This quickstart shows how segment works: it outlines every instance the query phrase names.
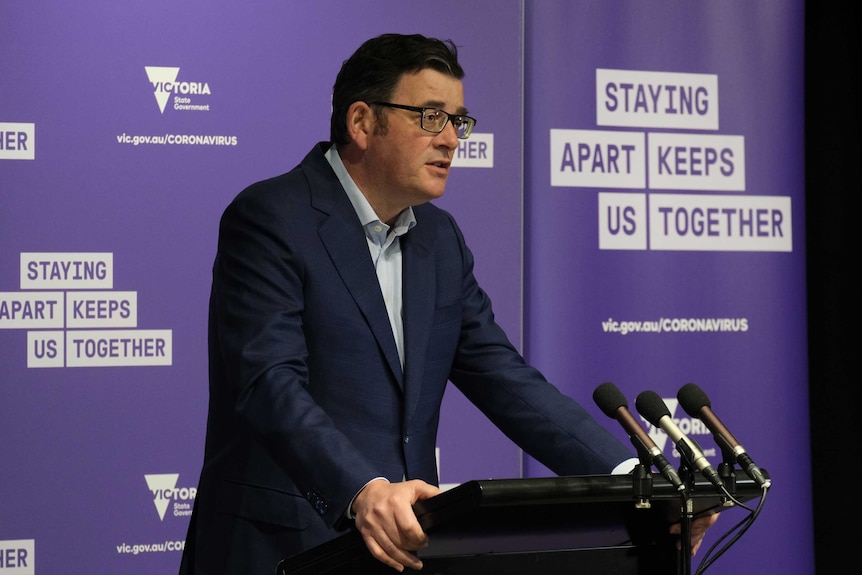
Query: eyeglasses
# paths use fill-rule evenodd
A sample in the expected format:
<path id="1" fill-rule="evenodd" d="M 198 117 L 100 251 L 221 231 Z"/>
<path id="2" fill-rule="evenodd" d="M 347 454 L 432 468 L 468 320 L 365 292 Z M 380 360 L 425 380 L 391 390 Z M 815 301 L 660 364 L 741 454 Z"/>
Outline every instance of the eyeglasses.
<path id="1" fill-rule="evenodd" d="M 439 133 L 443 131 L 446 126 L 450 121 L 455 128 L 458 139 L 467 139 L 470 135 L 476 123 L 476 119 L 466 115 L 460 115 L 450 114 L 440 109 L 429 107 L 417 107 L 385 102 L 372 102 L 369 104 L 407 110 L 420 113 L 420 125 L 423 130 L 434 133 Z"/>

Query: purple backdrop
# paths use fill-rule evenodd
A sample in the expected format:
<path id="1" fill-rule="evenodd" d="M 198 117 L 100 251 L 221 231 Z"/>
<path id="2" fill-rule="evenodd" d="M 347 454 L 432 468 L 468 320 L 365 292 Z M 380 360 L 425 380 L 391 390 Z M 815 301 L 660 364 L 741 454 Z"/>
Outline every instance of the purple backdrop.
<path id="1" fill-rule="evenodd" d="M 443 206 L 457 214 L 477 255 L 477 274 L 494 297 L 499 319 L 520 346 L 521 280 L 521 7 L 519 1 L 437 2 L 432 7 L 398 1 L 253 2 L 241 5 L 225 1 L 121 3 L 91 0 L 72 6 L 62 2 L 5 3 L 0 11 L 0 131 L 9 135 L 0 149 L 0 429 L 5 462 L 0 468 L 0 549 L 21 550 L 20 566 L 2 565 L 1 573 L 61 572 L 175 574 L 202 458 L 206 405 L 206 309 L 219 215 L 231 198 L 250 182 L 287 171 L 298 163 L 316 141 L 328 139 L 331 88 L 340 65 L 365 39 L 385 32 L 420 33 L 454 40 L 462 50 L 467 105 L 479 121 L 473 148 L 462 150 Z M 455 483 L 481 476 L 518 477 L 521 453 L 456 393 L 447 394 L 439 445 L 442 482 Z"/>
<path id="2" fill-rule="evenodd" d="M 218 219 L 229 200 L 247 184 L 292 168 L 315 141 L 327 139 L 331 87 L 341 62 L 366 38 L 385 32 L 417 32 L 457 41 L 466 71 L 466 103 L 479 122 L 439 204 L 456 214 L 477 257 L 477 275 L 494 299 L 496 315 L 513 340 L 554 381 L 592 410 L 591 391 L 600 381 L 613 380 L 631 396 L 648 387 L 669 398 L 688 380 L 702 385 L 751 453 L 776 477 L 771 505 L 726 561 L 767 556 L 787 573 L 811 573 L 807 438 L 804 324 L 801 137 L 802 6 L 694 5 L 620 3 L 442 0 L 431 7 L 394 0 L 297 2 L 153 1 L 138 5 L 95 0 L 76 3 L 4 3 L 0 17 L 0 259 L 0 499 L 0 551 L 13 551 L 0 573 L 176 573 L 202 456 L 206 406 L 206 309 Z M 663 146 L 658 134 L 684 134 L 681 146 L 732 148 L 745 171 L 704 188 L 689 179 L 651 187 L 644 163 L 642 183 L 619 178 L 584 184 L 570 170 L 552 186 L 551 130 L 566 144 L 611 133 L 603 145 Z M 662 193 L 667 206 L 704 197 L 779 210 L 792 244 L 754 251 L 699 248 L 656 249 L 663 238 L 644 236 L 647 210 Z M 712 128 L 631 126 L 632 118 L 598 117 L 597 70 L 678 73 L 708 86 L 719 113 Z M 450 485 L 475 478 L 543 475 L 547 471 L 529 459 L 522 470 L 521 453 L 454 390 L 445 399 L 439 441 L 441 481 Z M 602 323 L 660 319 L 745 318 L 747 331 L 611 334 Z M 636 209 L 636 232 L 626 233 L 627 218 L 600 222 L 600 213 L 627 215 Z"/>
<path id="3" fill-rule="evenodd" d="M 803 140 L 803 2 L 769 3 L 590 2 L 529 3 L 525 20 L 525 71 L 526 354 L 531 361 L 626 440 L 622 428 L 592 405 L 591 392 L 603 381 L 613 381 L 627 396 L 633 414 L 638 393 L 650 389 L 662 395 L 679 426 L 702 446 L 715 467 L 722 456 L 707 428 L 676 405 L 679 387 L 693 381 L 707 393 L 714 409 L 759 465 L 769 470 L 775 481 L 760 519 L 720 562 L 730 566 L 744 558 L 745 572 L 813 573 L 807 396 Z M 736 509 L 708 533 L 707 546 L 745 515 Z M 669 441 L 644 421 L 673 465 L 681 462 Z M 528 458 L 524 472 L 531 476 L 549 472 Z"/>

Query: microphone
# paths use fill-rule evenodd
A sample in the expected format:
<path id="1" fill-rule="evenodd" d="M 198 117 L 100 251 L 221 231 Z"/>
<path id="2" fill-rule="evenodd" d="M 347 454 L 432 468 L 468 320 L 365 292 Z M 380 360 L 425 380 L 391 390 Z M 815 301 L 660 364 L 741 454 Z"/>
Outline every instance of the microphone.
<path id="1" fill-rule="evenodd" d="M 750 478 L 762 487 L 769 487 L 772 483 L 765 476 L 740 444 L 714 413 L 711 408 L 711 403 L 705 392 L 694 383 L 688 383 L 679 390 L 677 396 L 680 404 L 688 415 L 698 418 L 705 423 L 725 449 L 735 455 L 736 460 Z"/>
<path id="2" fill-rule="evenodd" d="M 698 445 L 692 440 L 687 437 L 673 421 L 666 405 L 660 396 L 655 391 L 643 391 L 636 399 L 636 407 L 639 413 L 653 425 L 662 428 L 665 432 L 674 442 L 677 449 L 690 465 L 698 468 L 705 477 L 717 488 L 723 492 L 725 491 L 724 485 L 717 471 L 711 466 Z"/>
<path id="3" fill-rule="evenodd" d="M 650 461 L 660 472 L 662 476 L 678 490 L 683 490 L 685 487 L 679 476 L 663 455 L 661 451 L 643 428 L 634 418 L 628 409 L 628 404 L 626 398 L 612 382 L 606 382 L 594 389 L 593 398 L 598 406 L 607 416 L 617 420 L 622 426 L 633 442 L 637 442 L 648 456 Z"/>

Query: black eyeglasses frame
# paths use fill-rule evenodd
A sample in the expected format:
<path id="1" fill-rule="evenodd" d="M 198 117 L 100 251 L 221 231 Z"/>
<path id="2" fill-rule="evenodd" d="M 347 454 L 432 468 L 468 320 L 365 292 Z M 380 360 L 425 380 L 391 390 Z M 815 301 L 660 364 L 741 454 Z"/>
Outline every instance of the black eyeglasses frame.
<path id="1" fill-rule="evenodd" d="M 459 139 L 468 139 L 476 124 L 476 119 L 468 115 L 462 114 L 450 114 L 441 109 L 432 106 L 420 107 L 393 103 L 389 102 L 375 101 L 367 104 L 399 109 L 420 113 L 420 128 L 431 133 L 441 133 L 450 122 L 455 127 L 457 135 Z M 426 112 L 429 110 L 446 115 L 446 120 L 442 125 L 440 130 L 433 130 L 426 128 L 425 124 Z M 459 125 L 465 125 L 463 135 L 460 131 Z M 457 123 L 452 120 L 457 118 Z"/>

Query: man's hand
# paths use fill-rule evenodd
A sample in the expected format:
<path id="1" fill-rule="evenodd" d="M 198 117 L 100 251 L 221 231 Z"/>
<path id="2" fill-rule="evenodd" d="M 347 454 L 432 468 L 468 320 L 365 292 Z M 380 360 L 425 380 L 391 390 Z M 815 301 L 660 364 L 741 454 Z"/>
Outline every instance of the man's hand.
<path id="1" fill-rule="evenodd" d="M 702 544 L 706 531 L 718 521 L 719 513 L 716 513 L 698 517 L 692 520 L 691 525 L 691 556 L 694 557 Z M 681 523 L 675 523 L 670 528 L 670 534 L 681 534 Z M 676 545 L 681 549 L 681 542 Z"/>
<path id="2" fill-rule="evenodd" d="M 376 480 L 369 483 L 356 497 L 352 507 L 355 517 L 355 524 L 372 556 L 400 572 L 406 567 L 416 570 L 422 569 L 422 563 L 414 553 L 427 545 L 427 537 L 419 524 L 412 507 L 416 501 L 429 498 L 441 493 L 440 489 L 420 480 L 392 483 L 385 480 Z"/>

